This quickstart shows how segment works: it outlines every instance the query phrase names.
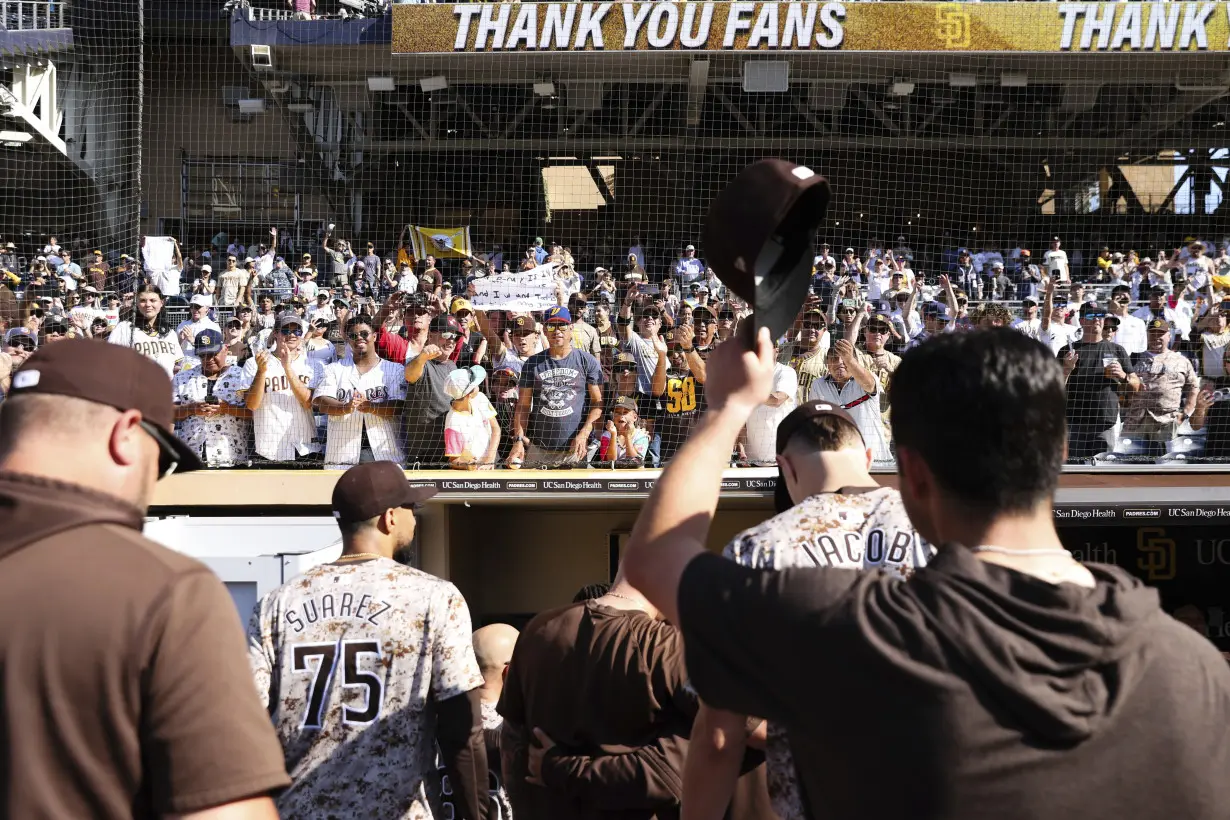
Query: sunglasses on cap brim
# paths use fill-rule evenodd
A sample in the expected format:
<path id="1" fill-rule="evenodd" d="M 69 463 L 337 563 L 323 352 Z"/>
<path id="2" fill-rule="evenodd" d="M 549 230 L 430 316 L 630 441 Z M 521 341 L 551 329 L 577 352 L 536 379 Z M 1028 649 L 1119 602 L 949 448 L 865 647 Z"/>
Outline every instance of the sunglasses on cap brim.
<path id="1" fill-rule="evenodd" d="M 153 424 L 143 419 L 137 423 L 158 445 L 160 453 L 159 457 L 158 478 L 162 479 L 177 471 L 186 472 L 200 469 L 202 465 L 198 456 L 189 449 L 182 441 Z"/>

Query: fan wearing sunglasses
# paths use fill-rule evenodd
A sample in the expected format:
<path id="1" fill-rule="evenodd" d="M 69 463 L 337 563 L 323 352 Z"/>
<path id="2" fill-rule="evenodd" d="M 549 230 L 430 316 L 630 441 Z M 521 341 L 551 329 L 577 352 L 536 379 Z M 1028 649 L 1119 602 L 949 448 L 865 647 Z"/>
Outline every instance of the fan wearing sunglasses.
<path id="1" fill-rule="evenodd" d="M 36 336 L 24 327 L 16 327 L 7 331 L 4 336 L 4 350 L 12 359 L 14 369 L 21 366 L 26 360 L 38 347 Z"/>
<path id="2" fill-rule="evenodd" d="M 313 394 L 313 407 L 328 417 L 325 459 L 325 469 L 342 469 L 358 463 L 365 451 L 374 460 L 400 463 L 404 461 L 399 422 L 407 387 L 402 366 L 380 357 L 376 350 L 376 335 L 373 318 L 360 314 L 348 322 L 345 331 L 351 355 L 325 367 L 322 381 Z"/>
<path id="3" fill-rule="evenodd" d="M 303 344 L 305 329 L 303 319 L 293 312 L 286 312 L 279 316 L 275 329 L 273 351 L 261 349 L 244 365 L 241 389 L 245 391 L 245 401 L 249 410 L 253 411 L 256 451 L 259 456 L 270 461 L 286 462 L 307 459 L 320 452 L 321 446 L 315 440 L 315 422 L 312 412 L 311 392 L 319 386 L 323 378 L 324 365 L 307 357 Z"/>
<path id="4" fill-rule="evenodd" d="M 334 344 L 328 337 L 328 331 L 332 323 L 330 319 L 318 313 L 311 319 L 304 338 L 304 348 L 308 357 L 326 366 L 338 360 L 339 356 L 337 349 Z"/>

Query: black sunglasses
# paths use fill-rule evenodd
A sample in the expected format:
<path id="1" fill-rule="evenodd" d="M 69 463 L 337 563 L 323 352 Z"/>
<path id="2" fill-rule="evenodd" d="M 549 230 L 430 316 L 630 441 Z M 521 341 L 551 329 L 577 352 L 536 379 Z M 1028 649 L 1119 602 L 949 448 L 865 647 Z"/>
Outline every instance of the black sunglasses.
<path id="1" fill-rule="evenodd" d="M 179 461 L 165 444 L 166 434 L 151 423 L 143 419 L 137 423 L 159 445 L 159 479 L 167 477 L 178 467 Z"/>
<path id="2" fill-rule="evenodd" d="M 301 326 L 295 325 L 296 326 L 282 328 L 279 332 L 283 335 L 301 337 L 304 335 L 304 331 Z"/>
<path id="3" fill-rule="evenodd" d="M 370 338 L 372 334 L 371 331 L 363 330 L 365 331 L 356 331 L 348 334 L 348 338 L 351 340 L 360 340 L 358 339 L 366 340 Z"/>
<path id="4" fill-rule="evenodd" d="M 9 346 L 12 347 L 21 349 L 27 352 L 33 352 L 36 348 L 35 344 L 28 339 L 22 339 L 20 340 L 16 340 L 9 342 Z"/>

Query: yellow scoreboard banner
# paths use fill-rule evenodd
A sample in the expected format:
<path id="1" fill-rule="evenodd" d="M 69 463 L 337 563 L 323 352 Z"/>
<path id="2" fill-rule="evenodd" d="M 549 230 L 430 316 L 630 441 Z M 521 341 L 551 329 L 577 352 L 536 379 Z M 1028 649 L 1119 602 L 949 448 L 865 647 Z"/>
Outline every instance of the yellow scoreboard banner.
<path id="1" fill-rule="evenodd" d="M 411 4 L 393 5 L 393 53 L 492 53 L 548 51 L 604 51 L 786 52 L 828 50 L 875 52 L 1230 52 L 1230 2 L 1008 2 L 1000 3 L 848 2 L 705 2 L 696 0 L 644 2 L 621 0 L 617 2 Z"/>

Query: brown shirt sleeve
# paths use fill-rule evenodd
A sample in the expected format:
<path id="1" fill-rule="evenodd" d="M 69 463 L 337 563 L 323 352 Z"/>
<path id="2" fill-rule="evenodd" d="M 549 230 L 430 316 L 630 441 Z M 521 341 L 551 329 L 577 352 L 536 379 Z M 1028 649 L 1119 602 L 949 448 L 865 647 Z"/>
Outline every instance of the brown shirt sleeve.
<path id="1" fill-rule="evenodd" d="M 259 702 L 244 648 L 244 632 L 233 602 L 220 581 L 203 567 L 174 579 L 149 613 L 136 660 L 142 666 L 142 752 L 156 810 L 162 813 L 192 812 L 264 794 L 289 785 L 281 746 L 267 714 Z"/>
<path id="2" fill-rule="evenodd" d="M 785 723 L 822 699 L 827 678 L 817 670 L 816 663 L 831 660 L 841 648 L 839 637 L 861 605 L 852 592 L 857 583 L 874 584 L 877 575 L 839 568 L 808 568 L 779 571 L 750 569 L 708 552 L 691 560 L 685 569 L 678 588 L 680 624 L 691 683 L 706 704 L 747 715 L 756 715 Z"/>

